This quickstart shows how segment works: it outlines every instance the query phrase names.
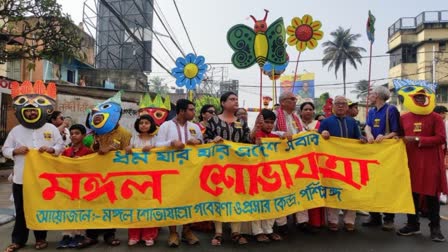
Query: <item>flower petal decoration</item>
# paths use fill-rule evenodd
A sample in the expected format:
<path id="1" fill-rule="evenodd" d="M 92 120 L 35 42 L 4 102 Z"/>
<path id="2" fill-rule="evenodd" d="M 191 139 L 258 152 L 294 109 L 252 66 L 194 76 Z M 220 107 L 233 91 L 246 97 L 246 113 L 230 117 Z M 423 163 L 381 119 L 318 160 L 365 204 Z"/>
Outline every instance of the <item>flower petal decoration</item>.
<path id="1" fill-rule="evenodd" d="M 205 63 L 205 58 L 202 56 L 197 56 L 193 53 L 189 53 L 185 58 L 180 57 L 176 59 L 176 67 L 172 69 L 171 73 L 176 79 L 176 84 L 179 88 L 185 86 L 189 90 L 195 89 L 197 84 L 199 85 L 203 78 L 208 67 Z"/>
<path id="2" fill-rule="evenodd" d="M 286 31 L 289 36 L 286 42 L 291 46 L 295 46 L 297 50 L 302 52 L 307 48 L 311 50 L 317 47 L 319 40 L 323 38 L 323 33 L 320 29 L 322 26 L 321 22 L 313 19 L 310 15 L 307 14 L 302 17 L 303 18 L 295 17 L 291 20 L 291 25 L 287 27 Z"/>
<path id="3" fill-rule="evenodd" d="M 268 61 L 264 64 L 263 69 L 263 73 L 268 76 L 271 80 L 275 80 L 279 78 L 280 78 L 281 74 L 285 71 L 289 63 L 289 56 L 287 53 L 287 60 L 284 64 L 280 65 L 275 65 Z"/>

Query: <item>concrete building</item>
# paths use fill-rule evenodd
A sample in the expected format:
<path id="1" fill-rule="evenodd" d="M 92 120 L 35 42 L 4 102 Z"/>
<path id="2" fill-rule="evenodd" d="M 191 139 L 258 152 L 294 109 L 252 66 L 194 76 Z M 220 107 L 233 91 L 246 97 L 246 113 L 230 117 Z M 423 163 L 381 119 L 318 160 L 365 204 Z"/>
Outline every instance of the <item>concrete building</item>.
<path id="1" fill-rule="evenodd" d="M 400 18 L 388 28 L 388 45 L 390 57 L 389 77 L 391 78 L 389 82 L 389 87 L 393 89 L 392 79 L 396 78 L 420 80 L 424 80 L 437 83 L 438 87 L 436 95 L 438 103 L 448 104 L 448 52 L 447 48 L 448 36 L 448 10 L 442 11 L 429 11 L 423 12 L 415 17 L 404 17 Z"/>

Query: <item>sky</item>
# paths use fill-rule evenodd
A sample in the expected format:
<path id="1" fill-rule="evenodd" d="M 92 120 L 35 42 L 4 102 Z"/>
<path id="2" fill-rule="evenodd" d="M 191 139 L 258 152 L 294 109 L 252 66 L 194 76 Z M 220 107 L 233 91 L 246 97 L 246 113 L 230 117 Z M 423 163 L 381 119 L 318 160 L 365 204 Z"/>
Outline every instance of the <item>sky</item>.
<path id="1" fill-rule="evenodd" d="M 355 45 L 365 48 L 367 52 L 361 54 L 365 56 L 369 55 L 369 42 L 366 35 L 366 23 L 369 9 L 376 16 L 375 42 L 372 48 L 372 55 L 386 55 L 388 50 L 388 28 L 401 17 L 415 17 L 424 11 L 437 11 L 446 9 L 446 0 L 428 0 L 424 1 L 410 0 L 378 0 L 374 1 L 356 0 L 318 0 L 312 1 L 294 0 L 227 0 L 223 1 L 211 0 L 175 0 L 195 49 L 199 55 L 203 55 L 208 63 L 213 67 L 214 79 L 219 81 L 222 77 L 226 80 L 233 79 L 239 80 L 239 95 L 240 105 L 247 107 L 258 107 L 259 101 L 259 68 L 255 65 L 247 69 L 241 70 L 237 69 L 230 64 L 233 52 L 227 43 L 226 36 L 229 29 L 236 24 L 243 24 L 253 27 L 253 22 L 248 15 L 252 15 L 261 20 L 264 16 L 264 9 L 269 9 L 269 14 L 267 20 L 268 25 L 278 18 L 283 17 L 285 26 L 289 25 L 292 18 L 309 14 L 316 20 L 321 20 L 324 36 L 315 50 L 305 50 L 300 56 L 300 60 L 320 60 L 323 56 L 323 50 L 322 43 L 331 39 L 330 33 L 340 26 L 346 29 L 350 28 L 352 33 L 358 33 L 362 35 Z M 314 72 L 316 97 L 325 92 L 329 92 L 332 97 L 343 94 L 342 71 L 336 79 L 333 69 L 329 71 L 327 66 L 323 67 L 320 61 L 299 62 L 297 73 Z M 167 22 L 173 31 L 179 42 L 180 47 L 187 53 L 193 52 L 179 18 L 172 0 L 155 0 Z M 368 58 L 364 58 L 356 71 L 351 65 L 347 69 L 347 85 L 347 97 L 356 101 L 356 95 L 351 92 L 357 82 L 363 79 L 368 79 Z M 388 77 L 389 57 L 377 57 L 372 59 L 372 85 L 383 84 L 387 82 L 374 80 Z M 57 0 L 61 4 L 64 12 L 69 13 L 75 23 L 81 22 L 83 14 L 83 1 L 63 0 Z M 155 41 L 153 45 L 153 55 L 159 59 L 169 70 L 176 66 L 163 50 L 159 43 Z M 175 79 L 171 77 L 153 62 L 153 70 L 150 76 L 159 76 L 165 79 L 165 83 L 175 88 Z M 164 44 L 175 58 L 180 57 L 181 53 L 169 39 L 163 39 Z M 263 95 L 272 95 L 272 83 L 267 77 L 263 77 Z M 167 34 L 159 20 L 154 15 L 154 30 L 160 33 Z M 293 47 L 288 46 L 287 51 L 291 59 L 297 59 L 298 51 Z M 290 63 L 285 73 L 294 74 L 295 63 Z M 87 0 L 87 5 L 94 7 L 93 0 Z M 222 66 L 225 70 L 222 76 Z"/>

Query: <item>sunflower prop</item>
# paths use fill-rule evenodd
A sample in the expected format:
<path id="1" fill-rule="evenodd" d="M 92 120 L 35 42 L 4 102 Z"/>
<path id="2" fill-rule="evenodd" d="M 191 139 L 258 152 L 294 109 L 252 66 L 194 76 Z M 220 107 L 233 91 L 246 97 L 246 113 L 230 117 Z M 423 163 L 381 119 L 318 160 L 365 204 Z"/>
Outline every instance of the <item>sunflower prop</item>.
<path id="1" fill-rule="evenodd" d="M 289 36 L 286 42 L 291 46 L 295 46 L 299 53 L 297 59 L 294 77 L 294 82 L 295 84 L 297 73 L 298 63 L 300 58 L 301 52 L 305 51 L 307 48 L 311 50 L 315 49 L 318 44 L 318 40 L 321 40 L 323 37 L 323 33 L 320 29 L 322 26 L 321 22 L 317 20 L 313 21 L 313 17 L 307 14 L 302 17 L 303 18 L 295 17 L 291 20 L 291 25 L 287 27 L 286 32 Z"/>
<path id="2" fill-rule="evenodd" d="M 203 78 L 207 69 L 207 64 L 205 64 L 205 58 L 202 56 L 197 56 L 191 53 L 184 58 L 180 57 L 176 59 L 176 67 L 172 69 L 172 73 L 176 80 L 176 84 L 179 88 L 185 86 L 188 90 L 192 90 L 196 88 L 196 85 L 199 85 Z"/>

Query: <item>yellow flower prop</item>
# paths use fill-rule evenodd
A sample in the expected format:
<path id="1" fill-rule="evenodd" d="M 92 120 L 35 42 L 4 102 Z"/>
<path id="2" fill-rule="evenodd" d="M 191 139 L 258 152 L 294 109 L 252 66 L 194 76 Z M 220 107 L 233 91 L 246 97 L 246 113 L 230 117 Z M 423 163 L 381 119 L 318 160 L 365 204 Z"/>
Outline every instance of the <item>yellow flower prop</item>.
<path id="1" fill-rule="evenodd" d="M 323 32 L 319 30 L 322 26 L 321 22 L 317 20 L 313 22 L 313 18 L 307 14 L 302 17 L 302 19 L 296 17 L 291 20 L 291 25 L 287 27 L 286 31 L 289 36 L 287 41 L 290 46 L 296 46 L 297 50 L 301 52 L 305 50 L 307 47 L 312 50 L 318 45 L 317 41 L 322 39 L 323 35 Z"/>

